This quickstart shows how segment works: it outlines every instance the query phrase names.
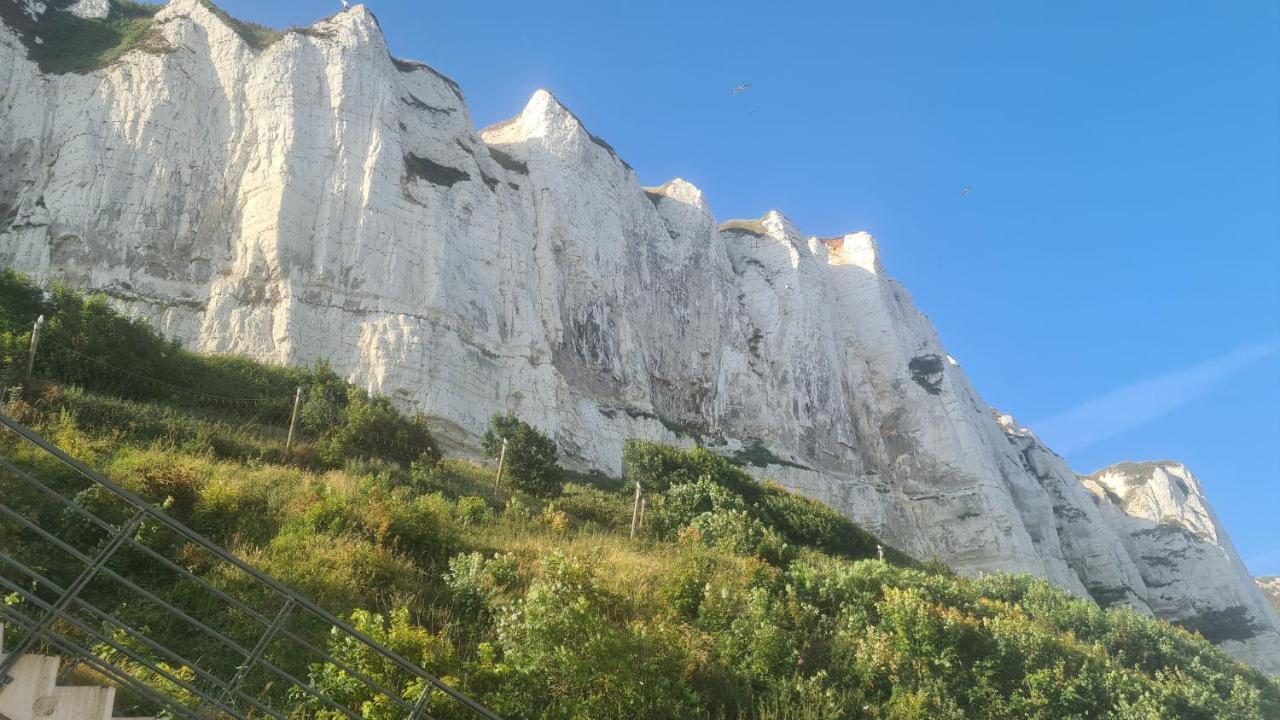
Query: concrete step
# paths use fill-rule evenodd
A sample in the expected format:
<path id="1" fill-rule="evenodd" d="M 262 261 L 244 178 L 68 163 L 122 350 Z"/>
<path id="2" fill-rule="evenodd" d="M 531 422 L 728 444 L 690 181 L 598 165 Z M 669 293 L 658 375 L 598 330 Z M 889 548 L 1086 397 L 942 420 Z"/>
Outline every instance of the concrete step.
<path id="1" fill-rule="evenodd" d="M 23 655 L 7 672 L 13 680 L 0 691 L 0 715 L 6 716 L 11 720 L 25 720 L 36 716 L 32 714 L 34 705 L 39 699 L 51 696 L 54 691 L 60 662 L 57 657 L 38 655 Z"/>
<path id="2" fill-rule="evenodd" d="M 32 709 L 34 717 L 49 720 L 111 720 L 114 703 L 115 689 L 99 687 L 55 687 L 51 694 L 37 699 L 33 704 Z"/>
<path id="3" fill-rule="evenodd" d="M 24 653 L 7 673 L 13 680 L 0 690 L 0 717 L 9 720 L 126 720 L 112 716 L 116 689 L 108 687 L 80 686 L 58 686 L 57 680 L 61 662 L 59 657 Z M 0 651 L 3 650 L 3 625 L 0 625 Z M 131 720 L 151 720 L 142 718 L 132 718 Z M 0 659 L 7 656 L 0 652 Z"/>

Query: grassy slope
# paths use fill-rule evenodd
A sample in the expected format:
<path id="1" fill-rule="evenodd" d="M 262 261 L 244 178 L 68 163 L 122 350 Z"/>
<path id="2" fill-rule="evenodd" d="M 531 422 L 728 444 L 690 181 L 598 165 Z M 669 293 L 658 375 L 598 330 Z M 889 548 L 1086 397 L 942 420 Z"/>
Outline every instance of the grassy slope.
<path id="1" fill-rule="evenodd" d="M 494 489 L 490 469 L 461 460 L 407 466 L 374 458 L 305 468 L 282 463 L 284 431 L 276 410 L 264 416 L 239 407 L 202 406 L 175 395 L 142 401 L 91 393 L 53 383 L 33 390 L 11 410 L 65 448 L 335 611 L 416 639 L 413 656 L 509 717 L 1010 718 L 1264 718 L 1280 716 L 1280 687 L 1227 659 L 1198 636 L 1125 610 L 1104 611 L 1033 578 L 1002 576 L 966 580 L 891 552 L 889 564 L 874 559 L 874 539 L 821 506 L 760 484 L 709 454 L 652 447 L 645 482 L 653 484 L 645 530 L 630 540 L 630 492 L 593 478 L 577 476 L 554 502 Z M 0 437 L 0 452 L 47 478 L 60 471 L 9 437 Z M 20 330 L 38 299 L 20 288 L 0 316 Z M 40 559 L 42 551 L 0 526 L 0 547 Z M 216 585 L 235 587 L 217 564 L 190 563 Z M 0 475 L 0 493 L 7 503 L 28 503 L 13 479 Z M 236 372 L 272 377 L 274 371 L 241 361 Z M 54 320 L 49 328 L 68 334 L 72 323 Z M 21 358 L 22 338 L 10 340 L 15 358 Z M 59 295 L 63 314 L 78 306 Z"/>
<path id="2" fill-rule="evenodd" d="M 103 20 L 79 18 L 69 13 L 50 9 L 38 23 L 34 24 L 11 2 L 0 5 L 0 17 L 23 37 L 31 57 L 44 73 L 57 74 L 75 72 L 88 72 L 108 65 L 129 51 L 137 49 L 159 53 L 170 51 L 167 44 L 151 31 L 153 17 L 161 6 L 114 0 L 109 16 Z M 41 43 L 34 42 L 37 36 Z"/>

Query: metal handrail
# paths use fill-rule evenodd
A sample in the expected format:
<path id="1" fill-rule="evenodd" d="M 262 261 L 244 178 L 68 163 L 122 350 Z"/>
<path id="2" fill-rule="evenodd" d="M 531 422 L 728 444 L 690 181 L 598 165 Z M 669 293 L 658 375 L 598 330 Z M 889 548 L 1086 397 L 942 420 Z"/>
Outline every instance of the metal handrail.
<path id="1" fill-rule="evenodd" d="M 171 570 L 192 580 L 201 588 L 257 622 L 269 626 L 272 621 L 244 603 L 183 568 L 146 545 L 130 538 L 125 541 L 132 548 L 142 552 Z M 109 533 L 115 528 L 62 495 L 4 458 L 0 457 L 0 466 L 19 477 L 42 494 Z M 404 709 L 411 709 L 408 703 L 397 699 L 395 693 L 373 679 L 335 658 L 329 658 L 329 662 L 345 673 L 354 677 L 361 683 L 390 698 Z M 280 633 L 303 649 L 321 657 L 328 657 L 324 651 L 287 628 L 281 628 Z M 0 560 L 6 560 L 60 594 L 66 591 L 28 568 L 0 555 Z M 172 651 L 157 645 L 152 649 L 171 655 L 171 659 L 189 667 L 199 675 L 202 671 L 198 666 L 179 657 L 172 657 Z M 301 682 L 268 661 L 261 661 L 264 667 L 292 683 Z M 134 637 L 148 643 L 149 639 L 115 619 L 111 619 Z M 241 649 L 233 642 L 215 633 L 210 636 L 233 649 Z M 86 604 L 84 608 L 107 619 L 106 614 Z M 199 630 L 207 634 L 214 633 L 194 621 Z M 152 596 L 144 590 L 132 588 L 151 600 Z M 55 545 L 62 544 L 59 539 L 47 536 Z M 216 683 L 224 682 L 211 675 L 207 679 Z M 0 513 L 8 514 L 8 508 L 0 508 Z M 185 620 L 186 614 L 178 611 L 179 617 Z M 37 535 L 45 532 L 36 527 Z M 26 523 L 25 519 L 19 519 L 20 524 Z"/>
<path id="2" fill-rule="evenodd" d="M 63 588 L 0 552 L 0 558 L 20 569 L 59 596 L 52 604 L 8 582 L 2 583 L 45 611 L 45 617 L 33 621 L 6 607 L 2 613 L 27 631 L 23 647 L 42 641 L 65 650 L 154 703 L 156 691 L 56 630 L 56 621 L 63 620 L 87 637 L 111 647 L 198 698 L 205 706 L 235 717 L 244 717 L 242 700 L 264 715 L 279 717 L 275 711 L 237 689 L 236 684 L 254 668 L 268 671 L 308 697 L 349 717 L 360 718 L 359 712 L 347 707 L 264 658 L 265 650 L 277 639 L 290 640 L 311 655 L 345 673 L 365 687 L 370 694 L 381 697 L 407 712 L 406 718 L 426 718 L 425 701 L 437 690 L 485 720 L 502 720 L 498 715 L 327 611 L 314 602 L 278 582 L 137 495 L 107 479 L 4 413 L 0 413 L 0 424 L 129 507 L 146 525 L 158 525 L 235 568 L 278 599 L 280 610 L 272 619 L 210 584 L 136 539 L 132 527 L 116 527 L 1 457 L 0 465 L 42 494 L 55 500 L 114 537 L 95 557 L 76 549 L 2 504 L 0 511 L 86 566 L 77 586 Z M 105 613 L 76 598 L 76 591 L 98 576 L 111 579 L 216 640 L 221 647 L 244 658 L 232 678 L 223 679 L 191 662 L 180 662 L 199 680 L 212 685 L 208 693 L 174 678 L 140 654 L 119 646 L 86 624 L 62 613 L 84 608 L 106 623 Z M 229 638 L 106 566 L 113 552 L 128 546 L 160 561 L 166 569 L 206 589 L 264 629 L 252 650 Z M 360 673 L 287 628 L 291 614 L 304 614 L 330 627 L 336 635 L 354 640 L 410 676 L 424 682 L 419 698 L 407 698 Z M 110 617 L 110 622 L 176 663 L 183 657 L 130 628 L 126 623 Z M 169 697 L 159 704 L 186 716 L 198 717 L 198 712 Z M 0 659 L 0 680 L 6 667 L 20 653 L 16 651 Z"/>

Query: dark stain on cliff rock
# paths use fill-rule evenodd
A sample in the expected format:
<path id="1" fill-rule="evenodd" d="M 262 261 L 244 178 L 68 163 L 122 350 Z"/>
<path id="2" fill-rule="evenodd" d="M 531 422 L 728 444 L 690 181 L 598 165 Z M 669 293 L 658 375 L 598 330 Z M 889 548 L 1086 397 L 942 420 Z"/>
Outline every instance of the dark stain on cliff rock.
<path id="1" fill-rule="evenodd" d="M 943 378 L 943 360 L 938 354 L 927 354 L 910 359 L 909 368 L 912 379 L 930 394 L 935 395 L 940 395 Z"/>
<path id="2" fill-rule="evenodd" d="M 450 187 L 458 182 L 470 179 L 470 175 L 464 171 L 439 164 L 425 158 L 410 153 L 404 156 L 405 170 L 407 177 L 424 180 L 439 186 Z"/>
<path id="3" fill-rule="evenodd" d="M 528 175 L 528 167 L 526 163 L 518 160 L 503 151 L 490 147 L 489 154 L 500 166 L 509 171 L 524 175 Z"/>
<path id="4" fill-rule="evenodd" d="M 443 108 L 430 105 L 424 102 L 411 93 L 408 93 L 408 98 L 401 98 L 402 102 L 418 110 L 424 110 L 436 114 L 452 114 L 455 110 L 451 108 Z"/>

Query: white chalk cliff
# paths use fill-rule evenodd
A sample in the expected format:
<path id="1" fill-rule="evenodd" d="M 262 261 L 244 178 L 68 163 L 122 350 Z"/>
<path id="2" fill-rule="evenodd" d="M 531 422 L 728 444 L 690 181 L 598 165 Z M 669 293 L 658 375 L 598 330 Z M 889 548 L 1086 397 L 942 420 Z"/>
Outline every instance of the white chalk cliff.
<path id="1" fill-rule="evenodd" d="M 697 188 L 679 179 L 646 190 L 628 165 L 547 92 L 536 92 L 517 118 L 477 133 L 457 85 L 425 65 L 391 59 L 375 17 L 360 5 L 264 44 L 197 0 L 173 0 L 156 14 L 138 47 L 98 70 L 52 74 L 30 59 L 41 25 L 72 2 L 0 1 L 0 262 L 38 277 L 98 290 L 194 348 L 293 364 L 326 358 L 355 382 L 429 415 L 447 450 L 473 453 L 489 416 L 511 410 L 551 433 L 578 467 L 619 474 L 622 443 L 631 436 L 708 446 L 833 506 L 909 553 L 943 559 L 961 572 L 1020 571 L 1041 575 L 1105 604 L 1122 603 L 1214 633 L 1224 649 L 1264 670 L 1280 673 L 1280 623 L 1249 576 L 1190 474 L 1176 465 L 1124 466 L 1082 479 L 1029 432 L 987 407 L 903 288 L 886 275 L 870 234 L 809 238 L 780 213 L 718 225 Z M 80 0 L 76 12 L 94 18 L 102 3 Z"/>

